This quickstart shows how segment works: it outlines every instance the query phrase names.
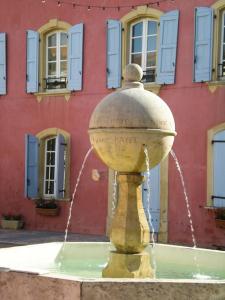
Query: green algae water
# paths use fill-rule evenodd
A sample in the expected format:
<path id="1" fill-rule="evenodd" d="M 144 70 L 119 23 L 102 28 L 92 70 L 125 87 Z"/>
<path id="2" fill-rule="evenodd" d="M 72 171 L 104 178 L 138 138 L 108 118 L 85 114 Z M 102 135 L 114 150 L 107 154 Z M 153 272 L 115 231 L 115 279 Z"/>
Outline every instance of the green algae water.
<path id="1" fill-rule="evenodd" d="M 14 270 L 27 273 L 44 274 L 51 274 L 72 276 L 81 279 L 97 279 L 102 277 L 101 273 L 108 260 L 110 250 L 113 250 L 110 243 L 94 242 L 66 242 L 63 247 L 63 243 L 49 243 L 0 249 L 0 268 L 10 270 Z M 225 279 L 225 252 L 221 251 L 202 249 L 195 249 L 187 247 L 176 246 L 156 244 L 154 250 L 155 258 L 157 266 L 156 273 L 156 279 L 193 279 L 197 281 L 205 281 L 216 280 L 219 282 Z M 195 257 L 198 261 L 199 270 L 196 270 Z M 149 246 L 146 251 L 151 251 L 151 246 Z"/>

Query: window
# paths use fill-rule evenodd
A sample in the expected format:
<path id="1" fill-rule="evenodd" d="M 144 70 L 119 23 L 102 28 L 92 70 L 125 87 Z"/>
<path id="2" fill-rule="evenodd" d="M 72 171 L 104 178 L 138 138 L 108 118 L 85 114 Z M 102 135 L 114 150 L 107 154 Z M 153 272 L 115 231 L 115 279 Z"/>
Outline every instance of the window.
<path id="1" fill-rule="evenodd" d="M 175 84 L 176 57 L 178 30 L 179 11 L 177 10 L 167 12 L 164 14 L 159 10 L 151 8 L 146 8 L 146 6 L 140 6 L 131 11 L 120 20 L 107 20 L 107 76 L 106 80 L 108 88 L 118 88 L 121 84 L 121 70 L 129 63 L 138 63 L 142 68 L 144 73 L 143 82 L 151 84 L 144 86 L 155 92 L 159 91 L 160 84 Z M 123 29 L 123 35 L 120 34 Z"/>
<path id="2" fill-rule="evenodd" d="M 46 83 L 46 89 L 50 90 L 51 89 L 55 89 L 66 88 L 67 76 L 67 33 L 58 31 L 47 35 L 46 40 L 46 79 L 45 77 Z"/>
<path id="3" fill-rule="evenodd" d="M 26 76 L 27 88 L 27 93 L 44 93 L 53 94 L 72 91 L 78 91 L 82 89 L 83 57 L 83 25 L 82 23 L 72 26 L 69 24 L 55 19 L 50 21 L 41 27 L 38 31 L 30 30 L 27 31 L 27 72 Z"/>
<path id="4" fill-rule="evenodd" d="M 213 93 L 216 87 L 224 84 L 225 80 L 225 0 L 219 0 L 213 4 L 212 7 L 199 7 L 195 8 L 195 28 L 194 51 L 194 74 L 193 78 L 195 82 L 208 82 L 209 87 Z"/>
<path id="5" fill-rule="evenodd" d="M 208 201 L 207 202 L 208 206 L 219 207 L 225 207 L 225 186 L 224 181 L 225 159 L 225 122 L 213 128 L 208 131 L 208 164 L 207 179 L 208 177 L 207 187 L 208 191 L 207 192 Z"/>
<path id="6" fill-rule="evenodd" d="M 155 82 L 156 68 L 157 45 L 158 27 L 158 22 L 151 20 L 145 20 L 131 25 L 131 29 L 130 36 L 131 36 L 130 43 L 130 63 L 134 63 L 138 64 L 142 67 L 144 75 L 143 80 L 145 82 Z"/>
<path id="7" fill-rule="evenodd" d="M 27 198 L 35 199 L 39 198 L 48 199 L 69 199 L 69 148 L 70 142 L 68 134 L 61 130 L 52 128 L 54 129 L 48 129 L 40 133 L 36 136 L 30 135 L 26 135 L 26 154 L 25 159 L 26 163 L 25 170 L 25 194 Z"/>

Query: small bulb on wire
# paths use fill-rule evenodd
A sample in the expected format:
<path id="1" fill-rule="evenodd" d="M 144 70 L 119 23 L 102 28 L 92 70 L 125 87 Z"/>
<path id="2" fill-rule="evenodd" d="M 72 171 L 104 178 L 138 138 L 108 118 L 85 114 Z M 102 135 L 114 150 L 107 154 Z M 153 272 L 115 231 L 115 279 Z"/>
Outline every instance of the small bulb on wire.
<path id="1" fill-rule="evenodd" d="M 61 2 L 59 0 L 57 3 L 58 7 L 62 6 L 61 5 Z"/>
<path id="2" fill-rule="evenodd" d="M 88 6 L 88 11 L 92 10 L 91 9 L 91 6 Z"/>
<path id="3" fill-rule="evenodd" d="M 42 0 L 42 3 L 45 4 L 46 2 L 46 0 Z"/>
<path id="4" fill-rule="evenodd" d="M 74 4 L 73 2 L 72 7 L 75 8 L 76 6 L 75 2 Z"/>
<path id="5" fill-rule="evenodd" d="M 157 4 L 158 8 L 160 4 L 158 1 Z"/>
<path id="6" fill-rule="evenodd" d="M 119 6 L 117 7 L 118 11 L 120 11 L 120 7 Z"/>
<path id="7" fill-rule="evenodd" d="M 102 10 L 105 10 L 105 7 L 102 7 Z"/>

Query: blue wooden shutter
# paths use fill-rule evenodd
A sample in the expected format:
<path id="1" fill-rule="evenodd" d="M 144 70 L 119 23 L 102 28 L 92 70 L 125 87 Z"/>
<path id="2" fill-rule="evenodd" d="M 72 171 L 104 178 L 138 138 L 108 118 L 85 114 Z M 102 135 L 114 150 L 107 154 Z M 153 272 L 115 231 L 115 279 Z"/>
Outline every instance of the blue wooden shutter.
<path id="1" fill-rule="evenodd" d="M 0 95 L 5 95 L 6 93 L 6 33 L 0 33 Z"/>
<path id="2" fill-rule="evenodd" d="M 38 74 L 39 66 L 39 33 L 35 31 L 29 30 L 27 32 L 27 58 L 26 56 L 27 62 L 27 72 L 26 76 L 27 86 L 27 93 L 33 93 L 38 92 L 39 82 Z"/>
<path id="3" fill-rule="evenodd" d="M 210 81 L 212 72 L 212 53 L 213 31 L 213 9 L 206 7 L 199 7 L 195 9 L 195 27 L 194 60 L 194 81 L 197 82 Z"/>
<path id="4" fill-rule="evenodd" d="M 83 30 L 84 26 L 81 22 L 80 24 L 79 24 L 72 26 L 68 32 L 68 67 L 67 65 L 68 71 L 68 81 L 67 88 L 72 91 L 78 91 L 82 89 L 82 84 L 83 62 Z"/>
<path id="5" fill-rule="evenodd" d="M 213 142 L 213 196 L 213 205 L 217 207 L 225 207 L 225 199 L 221 199 L 220 197 L 225 197 L 225 130 L 214 135 Z"/>
<path id="6" fill-rule="evenodd" d="M 157 165 L 157 166 L 150 170 L 150 178 L 149 182 L 150 190 L 150 203 L 149 207 L 150 209 L 151 221 L 154 228 L 154 232 L 159 232 L 160 218 L 160 165 Z M 146 215 L 149 225 L 150 226 L 150 224 L 148 212 L 148 190 L 147 177 L 147 173 L 143 174 L 146 176 L 146 180 L 142 185 L 142 196 L 143 204 Z"/>
<path id="7" fill-rule="evenodd" d="M 39 180 L 38 176 L 39 160 L 39 145 L 38 140 L 35 136 L 27 134 L 25 137 L 25 197 L 30 198 L 37 198 L 38 196 L 38 186 Z"/>
<path id="8" fill-rule="evenodd" d="M 160 29 L 158 58 L 157 65 L 157 75 L 156 82 L 160 84 L 173 84 L 175 81 L 176 59 L 177 44 L 178 34 L 178 29 L 179 11 L 175 10 L 165 14 L 160 17 Z"/>
<path id="9" fill-rule="evenodd" d="M 121 22 L 117 20 L 111 20 L 111 19 L 107 21 L 107 70 L 106 68 L 107 74 L 107 87 L 110 88 L 116 88 L 120 87 L 121 83 Z"/>
<path id="10" fill-rule="evenodd" d="M 57 141 L 56 145 L 57 149 L 56 150 L 57 154 L 56 161 L 56 189 L 55 193 L 56 195 L 56 199 L 62 199 L 64 196 L 64 180 L 65 172 L 64 157 L 65 145 L 65 140 L 63 136 L 59 134 L 57 137 Z"/>

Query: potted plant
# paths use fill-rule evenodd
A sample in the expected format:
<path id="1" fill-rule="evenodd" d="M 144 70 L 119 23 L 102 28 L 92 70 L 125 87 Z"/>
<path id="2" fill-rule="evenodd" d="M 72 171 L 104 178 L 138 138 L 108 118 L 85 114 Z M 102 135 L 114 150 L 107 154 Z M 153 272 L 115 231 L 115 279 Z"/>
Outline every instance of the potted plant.
<path id="1" fill-rule="evenodd" d="M 24 221 L 22 215 L 4 214 L 2 215 L 1 224 L 1 228 L 4 229 L 14 229 L 14 230 L 23 228 L 24 226 Z"/>
<path id="2" fill-rule="evenodd" d="M 219 208 L 217 209 L 216 210 L 216 219 L 215 217 L 216 226 L 220 228 L 224 228 L 225 230 L 225 208 Z"/>
<path id="3" fill-rule="evenodd" d="M 57 216 L 59 213 L 59 208 L 57 204 L 56 205 L 55 200 L 51 199 L 48 200 L 44 199 L 40 199 L 36 201 L 36 212 L 41 215 L 50 216 Z"/>

